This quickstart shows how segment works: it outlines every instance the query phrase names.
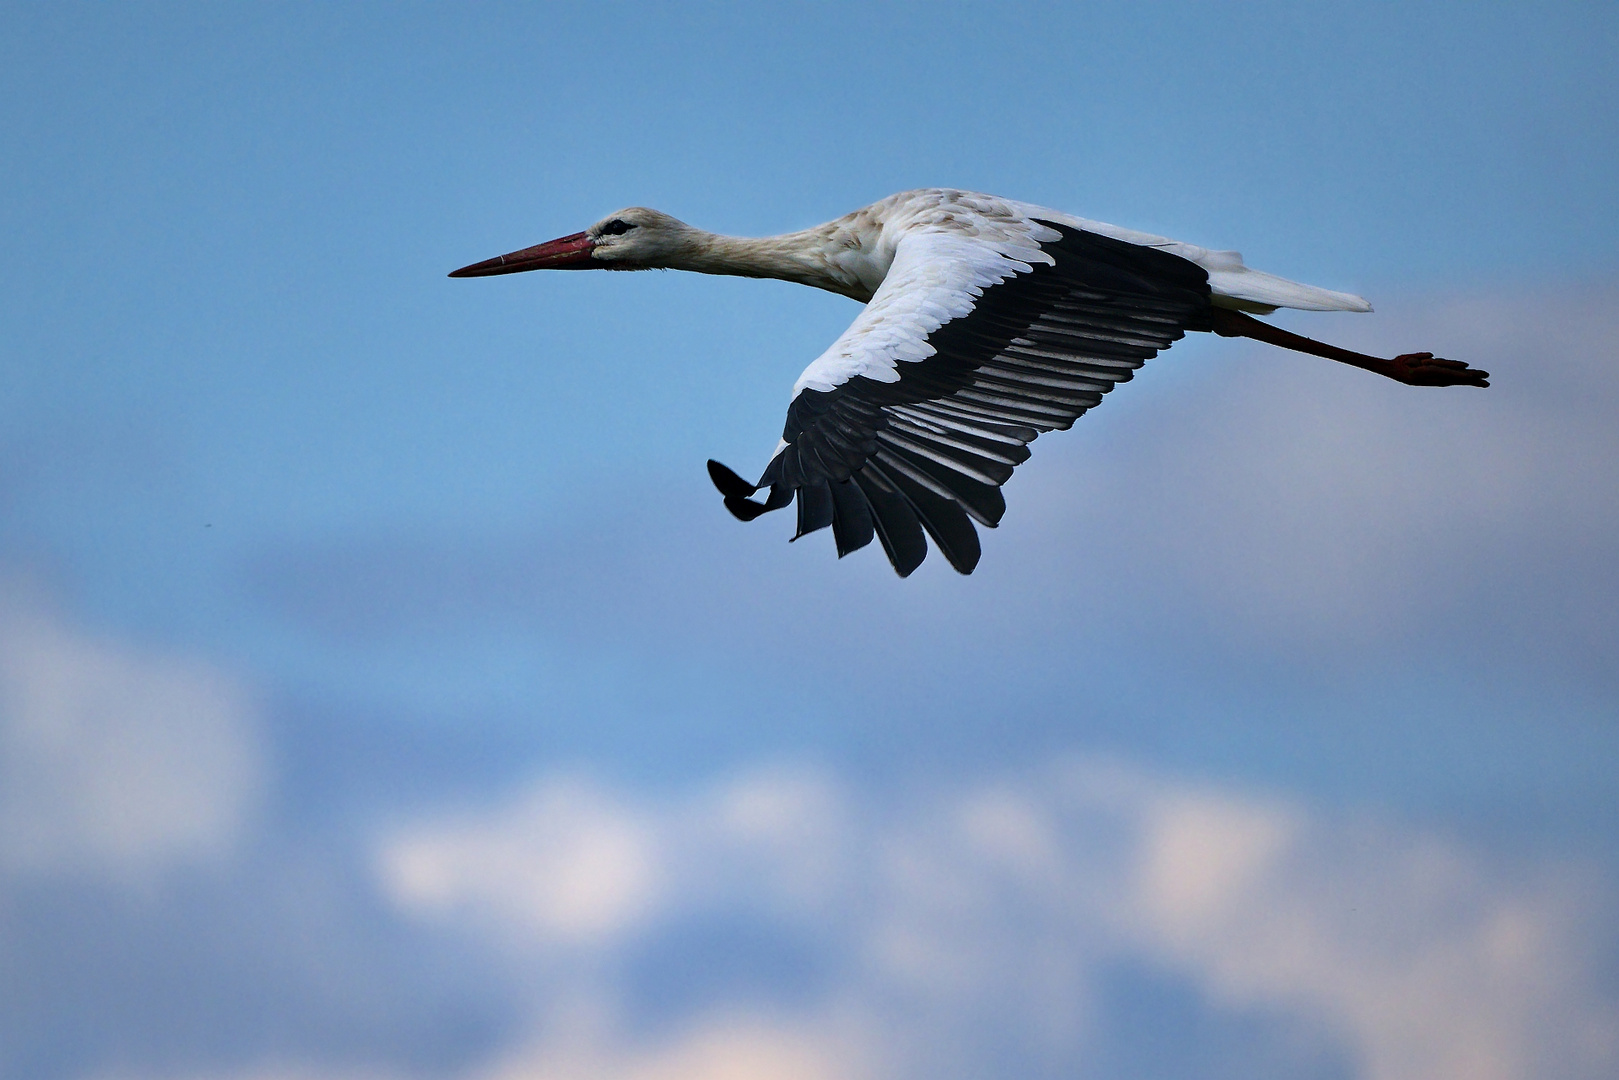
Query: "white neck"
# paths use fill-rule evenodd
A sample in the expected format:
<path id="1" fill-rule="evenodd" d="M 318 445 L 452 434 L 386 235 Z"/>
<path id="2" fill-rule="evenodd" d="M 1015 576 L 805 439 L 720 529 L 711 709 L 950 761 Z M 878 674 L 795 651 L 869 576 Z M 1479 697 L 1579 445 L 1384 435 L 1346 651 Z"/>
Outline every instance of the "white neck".
<path id="1" fill-rule="evenodd" d="M 833 228 L 825 225 L 799 232 L 760 238 L 732 237 L 692 229 L 683 249 L 664 260 L 668 267 L 711 274 L 779 279 L 816 287 L 865 302 L 869 300 L 882 274 L 861 251 L 840 240 Z"/>

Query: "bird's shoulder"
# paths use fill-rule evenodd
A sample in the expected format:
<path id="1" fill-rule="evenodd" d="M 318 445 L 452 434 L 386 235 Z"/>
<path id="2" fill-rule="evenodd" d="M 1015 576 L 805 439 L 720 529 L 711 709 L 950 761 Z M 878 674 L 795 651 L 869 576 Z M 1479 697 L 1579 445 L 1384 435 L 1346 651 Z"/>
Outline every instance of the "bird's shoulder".
<path id="1" fill-rule="evenodd" d="M 1052 260 L 1039 246 L 1057 238 L 1058 232 L 1033 221 L 989 235 L 982 229 L 972 234 L 953 228 L 914 227 L 897 238 L 881 284 L 870 301 L 842 335 L 802 373 L 794 388 L 795 396 L 805 389 L 828 390 L 859 374 L 883 383 L 899 379 L 899 363 L 924 360 L 935 352 L 929 337 L 943 325 L 970 315 L 985 292 Z"/>
<path id="2" fill-rule="evenodd" d="M 908 234 L 949 233 L 991 242 L 1005 237 L 1025 234 L 1038 219 L 1040 208 L 988 194 L 951 188 L 921 188 L 894 194 L 856 212 L 859 217 L 898 239 Z"/>

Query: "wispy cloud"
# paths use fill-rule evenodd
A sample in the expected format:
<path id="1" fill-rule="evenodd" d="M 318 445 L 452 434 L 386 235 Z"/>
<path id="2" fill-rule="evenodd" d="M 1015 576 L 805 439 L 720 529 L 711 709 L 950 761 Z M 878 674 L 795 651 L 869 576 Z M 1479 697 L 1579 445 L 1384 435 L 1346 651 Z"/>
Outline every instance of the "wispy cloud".
<path id="1" fill-rule="evenodd" d="M 833 780 L 800 772 L 758 771 L 680 799 L 638 799 L 570 777 L 542 777 L 504 805 L 402 828 L 381 841 L 379 869 L 385 893 L 414 918 L 476 926 L 498 949 L 571 950 L 569 986 L 546 995 L 546 1016 L 581 1010 L 590 1022 L 558 1025 L 495 1075 L 572 1075 L 570 1063 L 593 1055 L 607 1076 L 682 1075 L 695 1054 L 724 1075 L 728 1031 L 738 1031 L 737 1062 L 780 1039 L 815 1059 L 892 1076 L 968 1074 L 1011 1044 L 1030 1057 L 1020 1068 L 1084 1059 L 1108 1034 L 1094 1009 L 1109 970 L 1126 963 L 1171 972 L 1217 1008 L 1286 1015 L 1372 1080 L 1605 1076 L 1619 1061 L 1619 1013 L 1586 955 L 1589 934 L 1600 934 L 1601 897 L 1565 866 L 1496 864 L 1458 843 L 1381 823 L 1323 818 L 1296 805 L 1144 774 L 1118 764 L 1077 758 L 1040 772 L 886 800 L 854 797 Z M 813 1000 L 795 1004 L 743 996 L 688 1015 L 649 1052 L 607 1048 L 646 1045 L 623 975 L 625 958 L 705 909 L 734 912 L 845 943 L 837 973 Z M 596 920 L 557 916 L 586 895 L 596 901 Z M 609 840 L 599 856 L 583 854 L 595 838 Z"/>
<path id="2" fill-rule="evenodd" d="M 0 868 L 17 875 L 76 873 L 146 876 L 173 865 L 215 857 L 232 849 L 260 801 L 266 779 L 256 709 L 240 682 L 203 661 L 144 650 L 82 632 L 42 605 L 9 600 L 0 605 Z M 28 588 L 11 588 L 7 592 L 27 596 Z"/>
<path id="3" fill-rule="evenodd" d="M 460 911 L 486 915 L 511 928 L 522 928 L 541 938 L 586 943 L 610 937 L 642 919 L 658 902 L 663 873 L 652 828 L 587 783 L 563 781 L 529 793 L 494 825 L 486 819 L 449 820 L 387 845 L 382 856 L 385 877 L 393 894 L 407 908 L 444 915 Z"/>

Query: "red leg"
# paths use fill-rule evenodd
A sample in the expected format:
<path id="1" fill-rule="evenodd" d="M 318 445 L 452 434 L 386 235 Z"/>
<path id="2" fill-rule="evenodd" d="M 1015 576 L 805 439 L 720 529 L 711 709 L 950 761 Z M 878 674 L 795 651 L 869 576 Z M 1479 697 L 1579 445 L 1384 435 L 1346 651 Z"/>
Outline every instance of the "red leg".
<path id="1" fill-rule="evenodd" d="M 1213 309 L 1213 331 L 1222 336 L 1251 338 L 1289 349 L 1349 364 L 1384 376 L 1408 385 L 1433 386 L 1467 385 L 1488 387 L 1489 372 L 1469 368 L 1465 363 L 1437 358 L 1430 353 L 1403 354 L 1392 359 L 1382 359 L 1340 348 L 1291 333 L 1241 313 L 1217 307 Z"/>

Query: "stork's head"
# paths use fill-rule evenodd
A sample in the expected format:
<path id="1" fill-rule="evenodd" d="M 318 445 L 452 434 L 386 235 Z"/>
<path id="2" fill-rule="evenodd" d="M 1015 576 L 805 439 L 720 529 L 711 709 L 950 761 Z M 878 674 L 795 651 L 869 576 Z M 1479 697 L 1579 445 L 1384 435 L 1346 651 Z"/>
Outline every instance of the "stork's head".
<path id="1" fill-rule="evenodd" d="M 690 249 L 697 232 L 673 217 L 648 208 L 633 206 L 604 218 L 584 231 L 467 266 L 450 273 L 451 277 L 491 276 L 540 269 L 644 269 L 675 266 Z"/>

